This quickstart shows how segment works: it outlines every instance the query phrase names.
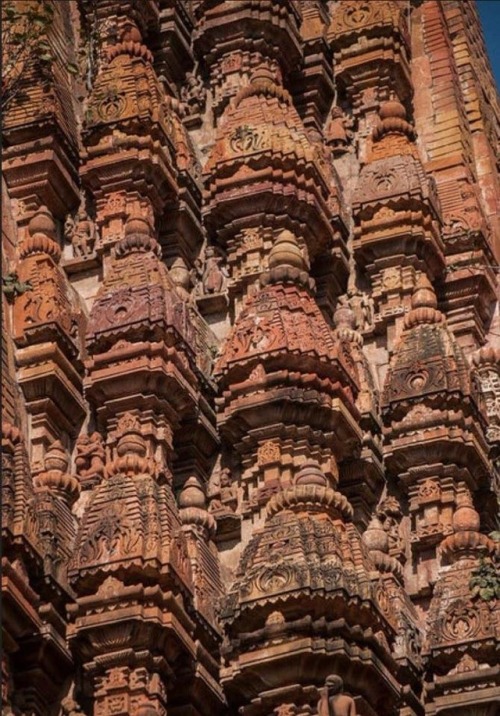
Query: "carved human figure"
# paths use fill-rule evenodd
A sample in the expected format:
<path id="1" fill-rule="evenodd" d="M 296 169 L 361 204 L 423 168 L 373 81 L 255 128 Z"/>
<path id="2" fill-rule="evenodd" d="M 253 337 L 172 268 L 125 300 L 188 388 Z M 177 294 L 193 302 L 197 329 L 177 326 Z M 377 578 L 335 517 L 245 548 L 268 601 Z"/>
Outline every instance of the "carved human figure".
<path id="1" fill-rule="evenodd" d="M 326 678 L 324 690 L 318 705 L 318 716 L 357 716 L 356 713 L 355 703 L 353 699 L 343 693 L 343 681 L 341 677 L 337 675 L 331 675 Z"/>
<path id="2" fill-rule="evenodd" d="M 367 330 L 373 326 L 374 318 L 374 308 L 373 301 L 367 294 L 362 294 L 361 305 L 362 312 L 363 318 L 363 330 Z"/>
<path id="3" fill-rule="evenodd" d="M 205 100 L 206 94 L 202 79 L 193 72 L 187 72 L 186 77 L 186 81 L 181 90 L 181 99 L 189 106 L 191 113 L 196 113 L 202 111 Z"/>
<path id="4" fill-rule="evenodd" d="M 369 329 L 373 324 L 374 316 L 373 305 L 369 297 L 354 286 L 352 286 L 348 289 L 347 296 L 347 300 L 344 299 L 343 305 L 348 304 L 354 313 L 356 320 L 356 327 L 361 331 Z"/>
<path id="5" fill-rule="evenodd" d="M 222 257 L 217 255 L 213 247 L 207 247 L 205 254 L 205 260 L 201 280 L 202 284 L 203 294 L 212 294 L 221 293 L 224 287 L 226 275 L 222 269 L 221 269 Z"/>
<path id="6" fill-rule="evenodd" d="M 220 473 L 214 474 L 209 483 L 208 492 L 208 496 L 210 501 L 209 512 L 216 512 L 233 513 L 236 509 L 238 498 L 238 493 L 237 486 L 232 481 L 229 468 L 223 468 Z"/>
<path id="7" fill-rule="evenodd" d="M 389 537 L 390 549 L 401 549 L 401 539 L 400 528 L 401 516 L 402 516 L 399 504 L 396 498 L 389 496 L 378 506 L 376 513 L 377 517 L 382 521 L 383 526 Z"/>
<path id="8" fill-rule="evenodd" d="M 72 215 L 68 214 L 65 221 L 64 228 L 64 237 L 67 242 L 70 243 L 72 242 L 72 239 L 75 228 L 75 221 Z"/>
<path id="9" fill-rule="evenodd" d="M 92 476 L 101 477 L 104 473 L 105 452 L 101 436 L 98 432 L 94 432 L 91 436 L 83 435 L 77 440 L 76 447 L 77 454 L 75 460 L 75 464 L 78 475 L 83 478 Z"/>
<path id="10" fill-rule="evenodd" d="M 343 152 L 347 151 L 348 146 L 352 140 L 353 135 L 352 128 L 352 120 L 348 118 L 340 107 L 334 106 L 331 112 L 331 118 L 326 131 L 327 142 L 332 148 L 334 152 Z"/>
<path id="11" fill-rule="evenodd" d="M 72 234 L 71 240 L 75 257 L 81 257 L 89 255 L 92 251 L 95 240 L 95 228 L 94 224 L 89 218 L 85 210 L 81 209 L 78 213 Z"/>
<path id="12" fill-rule="evenodd" d="M 238 494 L 237 493 L 237 486 L 232 481 L 230 471 L 228 468 L 224 468 L 221 473 L 221 500 L 224 505 L 234 511 L 237 501 Z"/>

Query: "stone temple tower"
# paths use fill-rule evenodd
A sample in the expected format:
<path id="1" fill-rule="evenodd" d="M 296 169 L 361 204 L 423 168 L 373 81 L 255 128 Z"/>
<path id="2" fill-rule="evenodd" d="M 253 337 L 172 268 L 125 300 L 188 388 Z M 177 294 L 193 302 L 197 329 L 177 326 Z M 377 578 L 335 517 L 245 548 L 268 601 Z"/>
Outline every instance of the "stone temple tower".
<path id="1" fill-rule="evenodd" d="M 2 714 L 15 716 L 492 716 L 500 710 L 500 533 L 498 499 L 500 495 L 500 190 L 499 169 L 500 106 L 473 0 L 3 0 L 2 251 Z"/>

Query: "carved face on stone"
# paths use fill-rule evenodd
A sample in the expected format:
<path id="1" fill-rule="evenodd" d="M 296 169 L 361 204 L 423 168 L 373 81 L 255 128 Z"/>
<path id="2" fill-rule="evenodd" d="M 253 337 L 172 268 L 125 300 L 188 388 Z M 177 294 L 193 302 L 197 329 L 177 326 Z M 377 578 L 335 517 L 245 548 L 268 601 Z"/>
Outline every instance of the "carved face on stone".
<path id="1" fill-rule="evenodd" d="M 335 675 L 331 675 L 326 678 L 325 685 L 329 696 L 333 696 L 341 692 L 343 687 L 343 682 L 340 676 Z"/>

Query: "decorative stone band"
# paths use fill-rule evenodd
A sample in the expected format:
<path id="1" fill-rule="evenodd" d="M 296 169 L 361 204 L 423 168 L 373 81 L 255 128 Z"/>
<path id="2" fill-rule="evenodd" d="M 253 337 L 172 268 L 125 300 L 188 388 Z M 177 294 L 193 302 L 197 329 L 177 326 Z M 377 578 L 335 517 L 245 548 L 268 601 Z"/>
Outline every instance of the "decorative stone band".
<path id="1" fill-rule="evenodd" d="M 486 535 L 475 531 L 460 531 L 445 538 L 441 544 L 441 551 L 442 555 L 449 559 L 453 557 L 459 557 L 471 553 L 485 553 L 491 556 L 496 552 L 497 547 L 494 541 Z"/>
<path id="2" fill-rule="evenodd" d="M 115 247 L 115 254 L 117 258 L 136 252 L 146 253 L 150 251 L 155 254 L 158 258 L 161 258 L 161 248 L 156 239 L 142 234 L 133 234 L 135 235 L 130 235 L 119 241 Z"/>
<path id="3" fill-rule="evenodd" d="M 47 490 L 59 493 L 67 499 L 71 504 L 76 501 L 80 493 L 80 485 L 77 478 L 69 474 L 53 468 L 52 470 L 44 471 L 40 473 L 33 478 L 33 483 L 36 490 L 39 491 Z"/>
<path id="4" fill-rule="evenodd" d="M 117 458 L 105 466 L 105 477 L 109 478 L 115 475 L 126 475 L 130 477 L 141 476 L 145 475 L 155 477 L 157 473 L 157 467 L 154 460 L 139 455 L 130 453 Z"/>
<path id="5" fill-rule="evenodd" d="M 28 256 L 41 253 L 48 255 L 53 259 L 55 263 L 58 263 L 61 257 L 61 250 L 57 243 L 45 234 L 39 233 L 35 233 L 35 234 L 26 238 L 23 242 L 20 248 L 19 255 L 21 259 L 26 259 Z"/>
<path id="6" fill-rule="evenodd" d="M 190 525 L 202 529 L 207 535 L 207 537 L 211 538 L 215 535 L 216 529 L 216 522 L 214 517 L 205 509 L 194 507 L 181 508 L 179 513 L 181 521 L 183 525 Z"/>
<path id="7" fill-rule="evenodd" d="M 142 59 L 146 62 L 153 63 L 153 55 L 149 49 L 145 45 L 140 43 L 141 42 L 125 41 L 112 46 L 107 51 L 108 61 L 110 62 L 119 55 L 128 55 L 131 57 L 137 57 Z"/>
<path id="8" fill-rule="evenodd" d="M 345 519 L 351 520 L 353 515 L 352 507 L 344 495 L 328 487 L 315 484 L 296 484 L 272 496 L 267 506 L 267 513 L 270 517 L 284 510 L 299 511 L 303 510 L 312 511 L 325 511 L 335 517 L 341 516 Z"/>

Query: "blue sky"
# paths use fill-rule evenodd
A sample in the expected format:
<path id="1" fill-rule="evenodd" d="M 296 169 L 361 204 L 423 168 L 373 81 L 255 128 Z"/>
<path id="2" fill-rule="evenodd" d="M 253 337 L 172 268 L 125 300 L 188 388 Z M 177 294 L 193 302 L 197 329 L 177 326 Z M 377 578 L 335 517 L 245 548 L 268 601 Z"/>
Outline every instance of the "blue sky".
<path id="1" fill-rule="evenodd" d="M 488 52 L 498 87 L 500 87 L 500 0 L 476 0 L 480 15 Z"/>

